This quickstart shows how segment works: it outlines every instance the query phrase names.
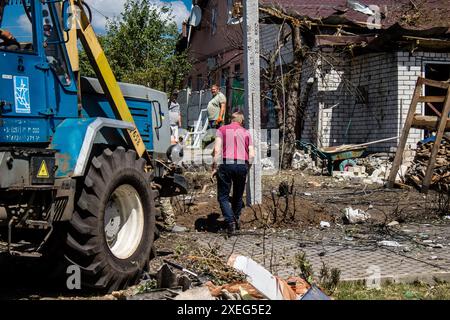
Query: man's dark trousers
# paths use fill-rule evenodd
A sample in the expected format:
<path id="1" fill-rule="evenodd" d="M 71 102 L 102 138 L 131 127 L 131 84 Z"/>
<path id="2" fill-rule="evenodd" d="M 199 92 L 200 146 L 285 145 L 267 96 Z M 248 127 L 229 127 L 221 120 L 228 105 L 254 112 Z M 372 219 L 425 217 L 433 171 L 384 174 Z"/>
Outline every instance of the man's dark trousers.
<path id="1" fill-rule="evenodd" d="M 246 179 L 248 171 L 247 165 L 243 163 L 228 163 L 226 159 L 224 164 L 219 165 L 217 177 L 218 181 L 218 199 L 222 213 L 228 224 L 238 222 L 243 206 L 243 194 L 245 189 Z M 231 203 L 230 200 L 230 193 L 232 187 L 233 193 Z"/>

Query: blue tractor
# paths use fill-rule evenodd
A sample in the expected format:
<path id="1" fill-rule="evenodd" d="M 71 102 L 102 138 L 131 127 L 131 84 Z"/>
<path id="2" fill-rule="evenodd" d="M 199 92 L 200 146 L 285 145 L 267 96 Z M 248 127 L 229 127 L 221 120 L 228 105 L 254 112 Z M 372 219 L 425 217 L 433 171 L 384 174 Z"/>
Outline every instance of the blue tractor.
<path id="1" fill-rule="evenodd" d="M 165 157 L 170 144 L 169 126 L 164 115 L 168 111 L 166 94 L 146 87 L 117 82 L 90 23 L 89 11 L 82 0 L 0 0 L 0 238 L 7 253 L 13 255 L 63 257 L 66 265 L 73 265 L 81 270 L 81 282 L 86 287 L 112 291 L 135 283 L 147 267 L 152 253 L 156 233 L 155 218 L 157 214 L 155 203 L 158 196 L 170 196 L 185 192 L 185 181 L 179 169 Z M 78 40 L 80 40 L 97 75 L 97 79 L 81 77 L 78 66 Z"/>

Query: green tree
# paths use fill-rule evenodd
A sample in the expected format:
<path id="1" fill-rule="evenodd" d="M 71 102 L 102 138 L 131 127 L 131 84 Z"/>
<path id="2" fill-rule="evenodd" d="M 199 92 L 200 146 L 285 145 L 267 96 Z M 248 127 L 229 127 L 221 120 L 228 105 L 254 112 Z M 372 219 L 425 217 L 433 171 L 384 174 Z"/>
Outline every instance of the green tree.
<path id="1" fill-rule="evenodd" d="M 108 21 L 105 35 L 99 38 L 104 50 L 117 79 L 124 82 L 139 84 L 163 91 L 170 92 L 179 87 L 181 81 L 189 70 L 190 66 L 185 52 L 177 52 L 176 47 L 179 37 L 176 24 L 173 20 L 173 15 L 170 7 L 156 7 L 151 0 L 127 0 L 120 18 Z M 83 75 L 92 75 L 92 71 L 84 53 L 81 53 L 81 69 Z"/>

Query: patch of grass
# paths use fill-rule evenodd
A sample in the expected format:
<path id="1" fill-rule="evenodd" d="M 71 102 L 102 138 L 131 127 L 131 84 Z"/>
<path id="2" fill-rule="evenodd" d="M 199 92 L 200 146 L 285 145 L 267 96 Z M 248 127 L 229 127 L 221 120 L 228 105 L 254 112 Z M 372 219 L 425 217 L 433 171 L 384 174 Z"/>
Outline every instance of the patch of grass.
<path id="1" fill-rule="evenodd" d="M 417 282 L 412 284 L 388 284 L 382 285 L 380 289 L 368 289 L 363 283 L 340 283 L 333 295 L 333 298 L 337 300 L 450 300 L 450 283 L 438 282 L 432 285 L 426 284 L 421 282 Z"/>
<path id="2" fill-rule="evenodd" d="M 337 268 L 331 268 L 327 266 L 323 261 L 322 266 L 319 272 L 317 279 L 315 279 L 313 271 L 313 266 L 307 258 L 305 252 L 301 251 L 300 253 L 295 255 L 294 260 L 294 269 L 300 269 L 300 276 L 304 279 L 310 284 L 316 284 L 320 288 L 328 295 L 332 295 L 335 291 L 338 286 L 340 279 L 341 271 Z"/>
<path id="3" fill-rule="evenodd" d="M 136 290 L 136 294 L 141 294 L 146 293 L 152 290 L 157 288 L 157 282 L 155 279 L 151 279 L 138 285 Z"/>

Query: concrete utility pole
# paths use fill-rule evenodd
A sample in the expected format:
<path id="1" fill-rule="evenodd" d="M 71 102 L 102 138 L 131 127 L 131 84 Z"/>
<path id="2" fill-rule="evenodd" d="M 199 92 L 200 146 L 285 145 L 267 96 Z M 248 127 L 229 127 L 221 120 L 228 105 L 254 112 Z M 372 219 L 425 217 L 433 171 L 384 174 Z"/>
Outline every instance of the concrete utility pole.
<path id="1" fill-rule="evenodd" d="M 247 185 L 247 205 L 262 204 L 261 171 L 261 128 L 260 105 L 260 56 L 259 33 L 259 0 L 244 0 L 244 29 L 247 33 L 244 33 L 244 52 L 245 74 L 245 93 L 246 97 L 245 104 L 245 114 L 247 125 L 251 131 L 256 152 L 254 164 L 251 168 L 249 175 L 249 182 Z"/>

